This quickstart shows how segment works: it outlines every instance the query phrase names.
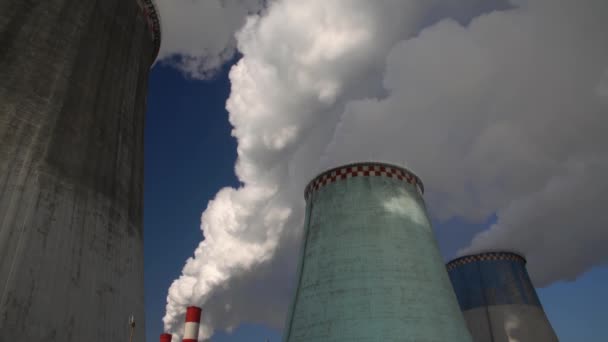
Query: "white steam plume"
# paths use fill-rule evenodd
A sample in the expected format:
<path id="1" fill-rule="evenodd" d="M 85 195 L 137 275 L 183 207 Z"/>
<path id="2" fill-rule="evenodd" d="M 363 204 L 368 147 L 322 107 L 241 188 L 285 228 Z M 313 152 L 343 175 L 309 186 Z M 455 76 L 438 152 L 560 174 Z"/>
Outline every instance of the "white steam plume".
<path id="1" fill-rule="evenodd" d="M 285 0 L 274 2 L 262 16 L 251 17 L 236 38 L 243 57 L 230 73 L 232 91 L 227 106 L 238 143 L 237 174 L 243 185 L 240 189 L 223 188 L 201 216 L 205 238 L 169 290 L 165 328 L 180 332 L 186 305 L 201 304 L 204 310 L 201 338 L 211 337 L 214 329 L 232 329 L 245 320 L 281 328 L 290 292 L 285 283 L 290 281 L 302 222 L 304 184 L 320 169 L 355 160 L 380 159 L 400 163 L 404 161 L 426 182 L 426 198 L 433 215 L 440 218 L 460 217 L 479 222 L 496 213 L 499 222 L 476 237 L 463 253 L 497 248 L 521 251 L 528 259 L 531 274 L 537 285 L 544 286 L 556 280 L 571 279 L 608 259 L 608 224 L 600 208 L 608 183 L 601 177 L 608 172 L 608 96 L 608 39 L 608 1 L 527 0 L 512 2 L 515 7 L 478 16 L 465 26 L 448 19 L 417 32 L 442 1 Z"/>
<path id="2" fill-rule="evenodd" d="M 601 175 L 608 171 L 608 105 L 603 91 L 606 77 L 604 71 L 608 63 L 608 42 L 603 34 L 608 30 L 608 3 L 601 1 L 565 1 L 540 0 L 521 2 L 521 8 L 488 14 L 477 18 L 466 28 L 452 21 L 445 21 L 427 29 L 414 39 L 398 43 L 388 56 L 385 86 L 389 93 L 386 98 L 361 100 L 348 104 L 327 156 L 329 162 L 352 160 L 359 156 L 362 149 L 386 158 L 403 155 L 418 172 L 430 191 L 427 197 L 435 214 L 442 218 L 457 216 L 483 221 L 494 212 L 498 215 L 498 223 L 476 237 L 461 253 L 469 253 L 492 249 L 509 249 L 521 252 L 529 258 L 529 269 L 536 284 L 542 287 L 560 279 L 572 279 L 592 266 L 607 262 L 608 249 L 598 247 L 608 242 L 608 219 L 602 213 L 602 195 L 608 187 Z"/>
<path id="3" fill-rule="evenodd" d="M 157 62 L 171 65 L 183 72 L 186 76 L 197 79 L 206 79 L 212 77 L 222 65 L 233 57 L 236 51 L 236 40 L 234 36 L 235 32 L 242 27 L 245 22 L 247 15 L 261 11 L 269 0 L 154 0 L 161 17 L 162 41 Z"/>
<path id="4" fill-rule="evenodd" d="M 278 328 L 282 323 L 285 302 L 282 297 L 274 312 L 265 312 L 265 302 L 274 295 L 272 290 L 263 298 L 254 296 L 245 302 L 231 302 L 229 311 L 220 304 L 212 312 L 207 305 L 224 292 L 221 302 L 236 297 L 231 289 L 240 288 L 239 279 L 244 279 L 246 284 L 265 268 L 272 274 L 277 259 L 271 260 L 278 246 L 284 248 L 277 253 L 285 255 L 285 259 L 292 259 L 298 229 L 302 220 L 302 190 L 306 181 L 318 167 L 319 157 L 331 138 L 333 130 L 332 124 L 325 124 L 337 118 L 338 99 L 343 102 L 360 94 L 373 93 L 381 88 L 381 75 L 386 54 L 397 41 L 412 34 L 418 25 L 419 11 L 427 0 L 407 1 L 306 1 L 292 0 L 274 3 L 264 17 L 251 17 L 238 36 L 239 48 L 244 56 L 231 71 L 232 92 L 227 104 L 238 145 L 237 175 L 244 185 L 239 189 L 223 188 L 201 216 L 205 237 L 183 270 L 183 275 L 173 283 L 169 291 L 165 328 L 170 331 L 180 331 L 185 306 L 189 304 L 206 304 L 200 336 L 209 337 L 213 328 L 230 328 L 244 320 L 266 322 Z M 246 304 L 253 301 L 256 305 L 253 312 Z M 282 267 L 278 284 L 284 283 Z"/>

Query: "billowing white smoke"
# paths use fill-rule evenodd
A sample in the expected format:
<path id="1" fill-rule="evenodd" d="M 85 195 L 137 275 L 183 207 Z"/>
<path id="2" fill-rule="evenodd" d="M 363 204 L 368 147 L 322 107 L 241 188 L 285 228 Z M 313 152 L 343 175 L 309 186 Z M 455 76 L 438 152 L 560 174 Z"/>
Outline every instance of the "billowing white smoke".
<path id="1" fill-rule="evenodd" d="M 332 0 L 286 0 L 274 2 L 263 15 L 251 17 L 236 38 L 243 57 L 230 73 L 232 92 L 227 104 L 238 145 L 237 174 L 243 185 L 240 189 L 223 188 L 201 216 L 205 238 L 169 290 L 165 327 L 179 333 L 187 304 L 203 305 L 202 338 L 211 336 L 214 329 L 231 329 L 245 321 L 281 327 L 291 290 L 285 283 L 291 281 L 303 214 L 302 190 L 309 179 L 322 168 L 356 160 L 379 159 L 407 164 L 423 179 L 427 189 L 426 198 L 433 215 L 442 219 L 457 216 L 480 222 L 496 212 L 498 223 L 476 237 L 463 253 L 499 248 L 519 251 L 527 256 L 533 280 L 541 287 L 559 279 L 571 279 L 608 259 L 608 220 L 601 207 L 608 183 L 603 177 L 608 171 L 608 84 L 608 3 L 603 0 L 566 1 L 550 0 L 517 1 L 516 8 L 481 15 L 465 26 L 448 19 L 417 32 L 437 4 L 427 0 Z"/>
<path id="2" fill-rule="evenodd" d="M 186 75 L 193 78 L 204 79 L 211 77 L 224 63 L 232 58 L 236 51 L 236 40 L 234 36 L 235 31 L 242 27 L 245 22 L 247 15 L 259 12 L 268 0 L 153 0 L 157 7 L 161 16 L 162 32 L 162 38 L 161 47 L 157 61 L 169 64 L 180 70 Z"/>
<path id="3" fill-rule="evenodd" d="M 498 223 L 476 237 L 464 253 L 500 248 L 520 251 L 529 258 L 529 269 L 536 284 L 542 286 L 561 279 L 572 279 L 595 264 L 605 262 L 608 257 L 608 250 L 602 247 L 608 240 L 608 218 L 602 214 L 602 194 L 608 190 L 608 181 L 602 179 L 608 168 L 608 105 L 602 91 L 605 84 L 605 69 L 608 65 L 608 42 L 604 34 L 608 29 L 608 3 L 600 1 L 567 1 L 541 0 L 525 2 L 520 9 L 492 13 L 477 18 L 466 28 L 447 20 L 425 30 L 416 38 L 398 43 L 389 54 L 384 85 L 390 94 L 385 98 L 354 101 L 347 106 L 326 159 L 331 162 L 356 159 L 363 149 L 388 159 L 402 155 L 428 185 L 430 206 L 438 217 L 462 216 L 482 220 L 496 211 Z"/>

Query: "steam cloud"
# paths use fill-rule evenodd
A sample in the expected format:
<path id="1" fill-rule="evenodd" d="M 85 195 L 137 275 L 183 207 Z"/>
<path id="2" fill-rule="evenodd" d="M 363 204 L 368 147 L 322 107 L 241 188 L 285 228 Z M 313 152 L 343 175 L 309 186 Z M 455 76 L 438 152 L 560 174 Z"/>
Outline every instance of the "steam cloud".
<path id="1" fill-rule="evenodd" d="M 243 56 L 230 72 L 232 91 L 226 104 L 238 143 L 237 175 L 243 185 L 239 189 L 223 188 L 201 216 L 205 238 L 169 290 L 165 326 L 168 331 L 181 332 L 185 305 L 198 304 L 204 307 L 200 338 L 209 338 L 215 329 L 230 330 L 242 322 L 260 323 L 281 329 L 291 292 L 290 288 L 303 219 L 303 187 L 318 170 L 357 160 L 379 159 L 407 165 L 424 180 L 431 214 L 442 219 L 459 216 L 478 223 L 496 213 L 497 223 L 479 234 L 460 252 L 467 253 L 491 249 L 507 249 L 521 252 L 528 258 L 530 274 L 538 287 L 560 280 L 570 280 L 593 267 L 608 262 L 608 218 L 602 211 L 602 200 L 607 192 L 608 156 L 608 39 L 608 3 L 603 0 L 520 0 L 495 6 L 502 10 L 477 14 L 478 0 L 462 1 L 461 10 L 473 17 L 440 14 L 454 2 L 419 0 L 282 0 L 271 3 L 262 13 L 250 16 L 236 35 L 237 47 Z"/>
<path id="2" fill-rule="evenodd" d="M 259 12 L 268 0 L 154 0 L 161 16 L 162 32 L 162 40 L 157 62 L 168 64 L 182 71 L 186 76 L 197 79 L 206 79 L 212 77 L 221 66 L 235 55 L 236 49 L 236 41 L 234 34 L 245 22 L 247 15 Z"/>

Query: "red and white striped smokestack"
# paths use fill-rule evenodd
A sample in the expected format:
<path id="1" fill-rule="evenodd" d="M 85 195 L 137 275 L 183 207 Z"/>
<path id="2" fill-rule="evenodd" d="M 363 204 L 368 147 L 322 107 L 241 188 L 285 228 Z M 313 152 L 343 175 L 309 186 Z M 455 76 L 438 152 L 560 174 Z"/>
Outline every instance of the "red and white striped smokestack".
<path id="1" fill-rule="evenodd" d="M 183 342 L 197 342 L 198 338 L 199 327 L 201 315 L 201 308 L 193 306 L 187 308 L 186 316 L 186 320 L 184 329 Z"/>
<path id="2" fill-rule="evenodd" d="M 172 335 L 168 333 L 164 333 L 160 335 L 160 342 L 171 342 L 172 340 Z"/>

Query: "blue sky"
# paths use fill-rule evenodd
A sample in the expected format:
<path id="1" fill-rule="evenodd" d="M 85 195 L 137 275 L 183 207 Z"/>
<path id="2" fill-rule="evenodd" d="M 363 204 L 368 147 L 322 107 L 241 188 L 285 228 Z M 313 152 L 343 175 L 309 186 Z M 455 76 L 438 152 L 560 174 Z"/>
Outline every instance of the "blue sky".
<path id="1" fill-rule="evenodd" d="M 236 143 L 230 134 L 231 128 L 225 108 L 225 102 L 230 90 L 227 74 L 230 64 L 212 81 L 187 80 L 178 72 L 171 68 L 157 65 L 153 69 L 150 76 L 146 125 L 145 166 L 145 269 L 146 333 L 148 341 L 156 341 L 161 331 L 168 287 L 179 275 L 186 259 L 191 256 L 201 239 L 200 214 L 220 188 L 238 185 L 233 169 L 236 156 Z M 594 269 L 573 282 L 561 282 L 537 291 L 548 315 L 561 341 L 572 342 L 584 341 L 588 342 L 605 341 L 608 331 L 606 324 L 608 301 L 606 286 L 608 282 L 608 267 Z M 493 220 L 481 225 L 472 225 L 455 219 L 443 224 L 434 223 L 442 253 L 446 259 L 453 257 L 457 249 L 465 245 L 476 232 L 490 224 Z M 263 341 L 268 338 L 272 341 L 280 341 L 280 332 L 259 325 L 243 324 L 231 334 L 217 333 L 212 341 Z"/>

